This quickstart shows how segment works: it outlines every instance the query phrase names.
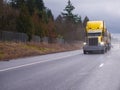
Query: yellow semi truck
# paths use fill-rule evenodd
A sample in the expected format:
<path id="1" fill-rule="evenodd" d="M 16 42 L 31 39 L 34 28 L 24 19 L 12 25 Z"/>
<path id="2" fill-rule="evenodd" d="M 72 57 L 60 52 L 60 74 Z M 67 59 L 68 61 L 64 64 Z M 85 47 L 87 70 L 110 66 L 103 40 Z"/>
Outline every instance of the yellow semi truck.
<path id="1" fill-rule="evenodd" d="M 93 52 L 97 52 L 104 53 L 108 51 L 109 49 L 110 51 L 111 45 L 111 36 L 107 29 L 105 24 L 104 21 L 88 21 L 86 25 L 86 33 L 85 40 L 83 48 L 83 53 L 85 54 Z"/>

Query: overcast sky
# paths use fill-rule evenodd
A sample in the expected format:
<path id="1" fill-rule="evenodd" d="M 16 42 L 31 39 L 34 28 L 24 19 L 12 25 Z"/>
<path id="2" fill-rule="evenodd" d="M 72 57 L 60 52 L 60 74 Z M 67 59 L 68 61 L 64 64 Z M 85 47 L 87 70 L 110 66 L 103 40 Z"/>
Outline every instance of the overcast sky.
<path id="1" fill-rule="evenodd" d="M 86 16 L 88 16 L 90 20 L 104 20 L 107 26 L 107 28 L 110 32 L 115 33 L 120 33 L 120 0 L 71 0 L 72 3 L 75 8 L 74 13 L 75 14 L 77 14 L 81 16 L 82 18 L 82 19 Z M 57 17 L 62 11 L 63 13 L 63 10 L 67 4 L 68 0 L 43 0 L 45 4 L 45 6 L 52 10 L 52 12 L 54 15 L 54 17 Z"/>

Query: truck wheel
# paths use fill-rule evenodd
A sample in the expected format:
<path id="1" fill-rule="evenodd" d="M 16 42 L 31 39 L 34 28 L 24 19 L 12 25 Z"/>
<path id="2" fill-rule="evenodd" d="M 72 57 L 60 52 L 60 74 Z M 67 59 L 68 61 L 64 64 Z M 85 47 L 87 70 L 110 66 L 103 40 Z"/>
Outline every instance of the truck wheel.
<path id="1" fill-rule="evenodd" d="M 82 52 L 85 54 L 87 54 L 87 52 L 85 51 Z"/>
<path id="2" fill-rule="evenodd" d="M 105 50 L 106 53 L 108 50 L 108 46 Z"/>
<path id="3" fill-rule="evenodd" d="M 104 54 L 105 52 L 105 50 L 101 50 L 101 53 Z"/>

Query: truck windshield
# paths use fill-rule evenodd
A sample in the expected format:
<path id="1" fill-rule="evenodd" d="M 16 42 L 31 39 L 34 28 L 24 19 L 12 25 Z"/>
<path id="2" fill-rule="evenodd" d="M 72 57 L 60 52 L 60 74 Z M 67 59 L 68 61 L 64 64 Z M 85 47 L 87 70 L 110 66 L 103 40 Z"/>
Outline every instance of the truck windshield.
<path id="1" fill-rule="evenodd" d="M 101 33 L 88 33 L 88 36 L 101 36 Z"/>

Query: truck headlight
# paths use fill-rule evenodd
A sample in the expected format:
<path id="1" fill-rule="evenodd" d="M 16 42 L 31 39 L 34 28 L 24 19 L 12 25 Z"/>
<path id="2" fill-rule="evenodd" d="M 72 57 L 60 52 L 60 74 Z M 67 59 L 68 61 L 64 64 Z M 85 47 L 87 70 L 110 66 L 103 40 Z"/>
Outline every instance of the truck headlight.
<path id="1" fill-rule="evenodd" d="M 101 41 L 100 45 L 104 45 L 106 43 L 102 42 Z"/>
<path id="2" fill-rule="evenodd" d="M 86 45 L 88 43 L 84 42 L 83 45 Z"/>

